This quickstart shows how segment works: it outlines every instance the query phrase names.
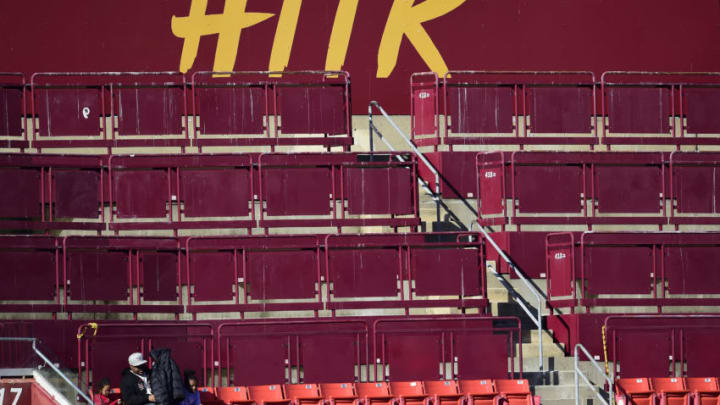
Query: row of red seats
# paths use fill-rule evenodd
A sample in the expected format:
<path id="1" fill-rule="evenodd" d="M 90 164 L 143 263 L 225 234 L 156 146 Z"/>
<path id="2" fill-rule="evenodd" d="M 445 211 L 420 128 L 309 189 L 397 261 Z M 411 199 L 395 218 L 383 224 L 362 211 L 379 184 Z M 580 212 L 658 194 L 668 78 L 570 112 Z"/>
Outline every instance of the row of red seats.
<path id="1" fill-rule="evenodd" d="M 274 78 L 266 72 L 238 72 L 222 78 L 213 78 L 211 72 L 197 72 L 190 78 L 179 72 L 88 72 L 67 73 L 47 72 L 32 74 L 28 86 L 22 73 L 0 73 L 0 111 L 4 111 L 0 124 L 0 136 L 7 136 L 7 147 L 28 148 L 31 140 L 34 148 L 77 147 L 176 147 L 197 146 L 308 145 L 339 146 L 346 150 L 352 143 L 350 119 L 350 76 L 344 72 L 283 72 L 283 78 Z M 31 133 L 27 128 L 27 117 L 34 117 Z M 138 139 L 135 135 L 144 135 L 147 139 Z"/>
<path id="2" fill-rule="evenodd" d="M 419 146 L 449 145 L 451 152 L 454 145 L 483 144 L 505 144 L 526 145 L 549 144 L 580 145 L 655 145 L 699 145 L 720 143 L 718 136 L 700 137 L 696 134 L 720 134 L 720 117 L 715 112 L 720 103 L 720 91 L 717 86 L 720 73 L 691 74 L 656 72 L 605 72 L 598 82 L 592 72 L 451 71 L 441 78 L 431 72 L 413 74 L 411 78 L 412 137 Z M 577 136 L 555 136 L 569 133 Z M 639 137 L 635 134 L 652 135 Z"/>
<path id="3" fill-rule="evenodd" d="M 687 405 L 691 404 L 700 405 L 714 405 L 720 403 L 720 387 L 718 383 L 718 378 L 710 377 L 701 377 L 699 378 L 622 378 L 617 381 L 615 387 L 617 405 L 626 405 L 630 404 L 639 405 Z"/>
<path id="4" fill-rule="evenodd" d="M 419 215 L 415 157 L 407 154 L 311 153 L 285 154 L 270 153 L 266 154 L 166 155 L 129 155 L 96 156 L 29 154 L 0 154 L 0 229 L 21 230 L 85 229 L 101 232 L 107 228 L 114 231 L 138 229 L 174 230 L 183 229 L 273 228 L 292 227 L 327 227 L 366 226 L 416 227 L 420 222 Z"/>
<path id="5" fill-rule="evenodd" d="M 504 231 L 508 225 L 516 225 L 519 232 L 526 225 L 550 225 L 561 226 L 580 225 L 591 230 L 593 225 L 621 224 L 626 225 L 656 225 L 660 231 L 666 225 L 674 225 L 676 230 L 682 225 L 708 225 L 720 223 L 720 204 L 713 181 L 720 169 L 718 153 L 705 152 L 489 152 L 476 154 L 478 210 L 480 225 L 498 226 Z"/>
<path id="6" fill-rule="evenodd" d="M 495 405 L 501 402 L 509 404 L 539 405 L 539 398 L 533 396 L 527 380 L 488 380 L 377 382 L 347 383 L 301 384 L 270 385 L 243 387 L 200 387 L 201 401 L 204 405 L 240 404 L 333 405 L 337 404 L 360 405 L 455 405 Z"/>

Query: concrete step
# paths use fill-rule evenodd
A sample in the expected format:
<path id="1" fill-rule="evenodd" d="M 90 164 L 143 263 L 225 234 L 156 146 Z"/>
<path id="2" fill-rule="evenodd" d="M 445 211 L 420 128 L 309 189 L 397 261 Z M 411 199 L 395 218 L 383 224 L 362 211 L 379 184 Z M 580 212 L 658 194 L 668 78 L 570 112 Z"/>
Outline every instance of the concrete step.
<path id="1" fill-rule="evenodd" d="M 540 396 L 544 405 L 545 400 L 556 400 L 575 401 L 575 385 L 567 385 L 545 386 L 535 385 L 535 394 Z M 580 386 L 579 392 L 580 398 L 594 398 L 595 396 L 594 391 L 589 388 Z"/>
<path id="2" fill-rule="evenodd" d="M 510 302 L 511 298 L 508 290 L 502 287 L 487 288 L 487 297 L 491 303 L 496 302 L 501 302 L 505 303 Z"/>

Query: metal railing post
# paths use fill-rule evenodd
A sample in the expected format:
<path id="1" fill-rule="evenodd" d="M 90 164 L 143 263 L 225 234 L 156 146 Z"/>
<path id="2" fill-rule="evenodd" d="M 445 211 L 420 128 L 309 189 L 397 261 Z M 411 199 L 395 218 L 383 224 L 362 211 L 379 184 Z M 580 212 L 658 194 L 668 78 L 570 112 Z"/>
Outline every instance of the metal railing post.
<path id="1" fill-rule="evenodd" d="M 373 132 L 377 133 L 379 137 L 391 151 L 395 150 L 373 123 L 372 109 L 373 105 L 382 114 L 410 148 L 435 176 L 436 184 L 434 193 L 422 179 L 418 177 L 418 181 L 423 188 L 428 192 L 436 203 L 438 208 L 442 206 L 458 223 L 462 224 L 457 217 L 444 203 L 440 195 L 439 188 L 440 174 L 408 137 L 380 105 L 377 101 L 371 101 L 368 108 L 370 129 L 369 134 L 371 138 L 370 145 L 372 145 Z M 542 344 L 542 310 L 544 302 L 540 294 L 536 291 L 532 285 L 509 258 L 500 248 L 494 240 L 482 227 L 479 227 L 483 235 L 497 252 L 504 259 L 534 296 L 537 300 L 537 310 L 535 315 L 514 290 L 508 285 L 504 285 L 513 294 L 516 301 L 537 327 L 538 332 L 539 354 L 539 370 L 542 371 L 544 367 L 543 351 Z M 460 199 L 468 209 L 477 217 L 477 211 L 463 198 Z M 504 281 L 500 275 L 493 269 L 494 274 L 500 279 Z M 467 229 L 472 230 L 473 225 L 478 223 L 474 221 Z"/>
<path id="2" fill-rule="evenodd" d="M 575 403 L 576 405 L 580 405 L 579 390 L 579 377 L 582 377 L 584 383 L 593 390 L 595 394 L 602 403 L 606 405 L 614 405 L 614 387 L 612 378 L 607 375 L 582 344 L 579 343 L 574 346 L 574 357 Z M 582 371 L 579 367 L 579 350 L 590 360 L 592 365 L 604 376 L 605 380 L 608 384 L 609 390 L 608 400 L 606 401 Z"/>
<path id="3" fill-rule="evenodd" d="M 37 338 L 21 337 L 0 337 L 0 341 L 18 341 L 31 342 L 33 351 L 42 359 L 44 363 L 48 366 L 59 376 L 68 384 L 89 404 L 93 403 L 92 399 L 77 386 L 54 365 L 36 346 Z"/>
<path id="4" fill-rule="evenodd" d="M 516 301 L 537 327 L 539 351 L 539 370 L 543 371 L 544 365 L 542 341 L 543 343 L 542 312 L 544 301 L 542 297 L 527 279 L 493 239 L 485 230 L 482 226 L 478 227 L 483 236 L 498 253 L 501 258 L 510 266 L 516 276 L 518 276 L 527 288 L 535 297 L 537 301 L 537 309 L 535 315 L 519 297 L 515 297 Z M 492 271 L 497 278 L 504 281 L 497 271 L 493 267 Z M 473 222 L 468 229 L 472 230 L 472 225 L 478 222 Z M 506 288 L 515 294 L 517 293 L 506 286 Z"/>
<path id="5" fill-rule="evenodd" d="M 440 193 L 440 174 L 413 142 L 399 127 L 377 101 L 371 101 L 368 108 L 369 114 L 369 125 L 370 129 L 369 134 L 371 138 L 370 143 L 372 149 L 372 137 L 375 132 L 383 142 L 391 151 L 396 151 L 382 135 L 378 128 L 373 123 L 372 107 L 374 106 L 382 114 L 413 152 L 426 166 L 431 172 L 435 178 L 435 191 L 432 191 L 428 185 L 423 180 L 419 178 L 418 179 L 424 189 L 430 194 L 438 209 L 438 213 L 441 206 L 452 218 L 456 220 L 462 228 L 464 225 L 442 200 Z M 461 201 L 465 206 L 473 215 L 477 216 L 477 211 L 469 204 L 465 198 L 460 197 Z"/>

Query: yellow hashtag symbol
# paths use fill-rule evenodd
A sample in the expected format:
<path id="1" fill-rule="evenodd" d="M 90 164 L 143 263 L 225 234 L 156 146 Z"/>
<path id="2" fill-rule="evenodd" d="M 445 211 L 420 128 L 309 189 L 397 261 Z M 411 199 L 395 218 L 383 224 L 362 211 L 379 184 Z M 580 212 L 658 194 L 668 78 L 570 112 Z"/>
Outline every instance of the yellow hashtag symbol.
<path id="1" fill-rule="evenodd" d="M 218 38 L 214 60 L 213 71 L 220 72 L 232 71 L 235 64 L 240 37 L 242 29 L 255 25 L 273 16 L 273 13 L 245 12 L 247 0 L 225 0 L 224 10 L 222 14 L 207 14 L 207 6 L 208 0 L 192 0 L 188 16 L 183 17 L 173 16 L 171 22 L 171 28 L 174 35 L 184 40 L 179 69 L 183 73 L 188 71 L 193 65 L 197 56 L 201 36 L 218 34 Z"/>

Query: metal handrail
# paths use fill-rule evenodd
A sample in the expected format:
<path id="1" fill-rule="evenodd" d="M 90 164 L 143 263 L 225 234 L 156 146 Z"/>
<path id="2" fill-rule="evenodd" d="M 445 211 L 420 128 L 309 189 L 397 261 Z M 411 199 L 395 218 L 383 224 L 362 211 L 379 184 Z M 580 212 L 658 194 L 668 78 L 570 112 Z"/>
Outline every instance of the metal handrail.
<path id="1" fill-rule="evenodd" d="M 587 350 L 582 344 L 579 343 L 574 346 L 574 368 L 575 402 L 576 405 L 580 405 L 579 390 L 579 376 L 581 377 L 586 385 L 590 387 L 603 404 L 608 405 L 614 405 L 614 390 L 613 381 L 598 364 Z M 596 390 L 594 385 L 590 382 L 586 375 L 579 369 L 579 355 L 578 350 L 581 350 L 584 355 L 590 360 L 592 365 L 601 373 L 602 373 L 609 387 L 609 394 L 608 396 L 609 402 L 605 400 L 600 393 Z"/>
<path id="2" fill-rule="evenodd" d="M 437 193 L 433 192 L 419 176 L 418 181 L 421 185 L 432 197 L 439 207 L 441 206 L 456 220 L 461 223 L 457 217 L 443 202 L 439 192 L 439 173 L 430 163 L 414 144 L 392 119 L 377 101 L 371 101 L 368 107 L 370 147 L 373 151 L 373 131 L 377 132 L 379 137 L 391 151 L 396 151 L 383 136 L 379 130 L 373 125 L 372 110 L 373 106 L 378 109 L 402 138 L 411 148 L 414 153 L 425 163 L 431 172 L 435 175 Z M 532 285 L 486 231 L 480 226 L 480 231 L 498 253 L 508 264 L 513 269 L 515 273 L 524 283 L 537 300 L 538 304 L 536 314 L 532 312 L 513 289 L 509 285 L 503 284 L 514 296 L 517 302 L 538 328 L 539 356 L 539 370 L 542 371 L 544 366 L 542 343 L 542 317 L 543 299 L 535 290 Z M 461 198 L 466 207 L 477 217 L 477 211 L 463 198 Z M 472 231 L 472 226 L 478 222 L 473 221 L 468 229 Z M 501 276 L 493 269 L 493 273 L 502 280 Z"/>
<path id="3" fill-rule="evenodd" d="M 439 189 L 440 185 L 440 175 L 439 173 L 423 154 L 391 118 L 378 102 L 373 100 L 369 102 L 368 110 L 371 128 L 370 129 L 370 138 L 372 141 L 372 131 L 377 129 L 372 122 L 372 107 L 375 106 L 388 121 L 391 125 L 423 163 L 425 164 L 435 177 L 435 193 L 439 195 L 440 193 Z M 390 145 L 385 141 L 386 145 Z"/>
<path id="4" fill-rule="evenodd" d="M 85 393 L 57 368 L 42 352 L 38 349 L 36 344 L 38 339 L 29 337 L 0 337 L 0 341 L 9 341 L 28 342 L 32 342 L 32 349 L 45 363 L 48 366 L 68 384 L 89 404 L 93 403 L 92 399 Z"/>
<path id="5" fill-rule="evenodd" d="M 517 293 L 511 288 L 494 268 L 491 269 L 494 274 L 513 295 L 516 301 L 537 327 L 539 351 L 539 370 L 543 371 L 544 366 L 542 340 L 543 331 L 542 324 L 542 309 L 544 305 L 543 299 L 530 282 L 522 273 L 488 233 L 487 233 L 483 227 L 478 224 L 478 228 L 485 238 L 503 259 L 513 271 L 516 276 L 522 281 L 530 292 L 534 295 L 537 300 L 537 307 L 536 314 L 533 314 L 526 304 L 520 298 Z M 472 222 L 469 227 L 472 232 L 473 226 L 478 222 Z"/>
<path id="6" fill-rule="evenodd" d="M 431 197 L 436 202 L 438 209 L 438 221 L 439 219 L 439 208 L 441 207 L 465 230 L 466 228 L 462 222 L 443 201 L 439 190 L 440 184 L 440 175 L 436 168 L 430 163 L 424 155 L 404 132 L 398 126 L 377 101 L 371 101 L 368 106 L 369 128 L 369 137 L 370 151 L 372 154 L 374 150 L 373 141 L 373 135 L 375 131 L 391 152 L 396 150 L 385 138 L 373 122 L 372 106 L 376 107 L 406 143 L 407 143 L 418 158 L 425 164 L 435 177 L 435 191 L 432 191 L 429 186 L 422 178 L 418 177 L 418 181 L 421 186 Z M 473 215 L 477 216 L 477 212 L 462 196 L 460 199 L 466 207 Z"/>

